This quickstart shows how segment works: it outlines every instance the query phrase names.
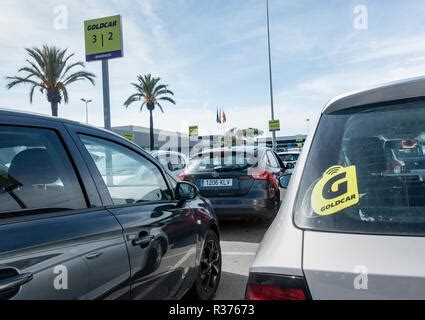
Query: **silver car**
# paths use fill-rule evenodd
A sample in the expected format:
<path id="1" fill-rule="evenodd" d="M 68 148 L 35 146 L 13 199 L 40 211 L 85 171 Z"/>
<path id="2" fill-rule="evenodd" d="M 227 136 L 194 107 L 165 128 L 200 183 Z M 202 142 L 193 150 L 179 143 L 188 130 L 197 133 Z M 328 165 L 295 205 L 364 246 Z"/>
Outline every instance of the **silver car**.
<path id="1" fill-rule="evenodd" d="M 425 159 L 425 78 L 407 80 L 336 98 L 327 105 L 301 155 L 288 187 L 280 212 L 265 236 L 251 268 L 246 295 L 246 299 L 259 300 L 311 299 L 425 299 L 425 173 L 419 167 Z M 403 159 L 416 159 L 411 163 L 403 164 L 394 160 L 394 153 L 403 155 Z M 282 187 L 287 187 L 285 178 Z M 387 144 L 390 140 L 398 143 Z"/>

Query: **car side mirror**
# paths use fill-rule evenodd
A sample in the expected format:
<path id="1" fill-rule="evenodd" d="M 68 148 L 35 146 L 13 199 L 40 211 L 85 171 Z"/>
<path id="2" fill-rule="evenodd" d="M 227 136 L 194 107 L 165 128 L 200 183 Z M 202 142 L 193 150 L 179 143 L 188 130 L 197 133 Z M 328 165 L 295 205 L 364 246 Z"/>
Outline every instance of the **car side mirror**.
<path id="1" fill-rule="evenodd" d="M 287 163 L 286 165 L 286 169 L 294 169 L 295 167 L 293 163 Z"/>
<path id="2" fill-rule="evenodd" d="M 195 199 L 199 194 L 199 190 L 194 184 L 187 182 L 179 182 L 176 187 L 175 196 L 176 194 L 176 200 L 182 201 L 186 201 Z"/>
<path id="3" fill-rule="evenodd" d="M 287 189 L 289 185 L 292 175 L 293 174 L 286 174 L 284 175 L 279 178 L 279 182 L 280 188 Z"/>

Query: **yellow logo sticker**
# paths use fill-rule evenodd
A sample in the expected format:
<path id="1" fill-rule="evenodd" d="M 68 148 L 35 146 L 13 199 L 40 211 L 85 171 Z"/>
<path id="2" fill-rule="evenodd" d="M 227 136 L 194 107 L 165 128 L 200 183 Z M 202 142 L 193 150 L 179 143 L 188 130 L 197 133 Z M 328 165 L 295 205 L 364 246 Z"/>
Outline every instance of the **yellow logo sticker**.
<path id="1" fill-rule="evenodd" d="M 355 166 L 344 167 L 340 166 L 333 166 L 326 171 L 321 179 L 318 181 L 313 190 L 311 200 L 311 204 L 314 212 L 321 216 L 325 216 L 330 215 L 357 204 L 359 200 L 358 188 L 356 170 Z"/>

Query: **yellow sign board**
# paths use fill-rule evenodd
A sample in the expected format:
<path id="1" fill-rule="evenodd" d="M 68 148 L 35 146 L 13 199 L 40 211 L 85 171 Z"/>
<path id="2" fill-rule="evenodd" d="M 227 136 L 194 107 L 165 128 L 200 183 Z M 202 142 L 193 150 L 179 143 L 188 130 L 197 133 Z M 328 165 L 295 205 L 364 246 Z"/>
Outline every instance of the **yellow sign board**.
<path id="1" fill-rule="evenodd" d="M 133 142 L 134 138 L 134 135 L 132 134 L 123 134 L 123 137 L 130 141 L 131 142 Z"/>
<path id="2" fill-rule="evenodd" d="M 271 132 L 276 131 L 280 131 L 280 120 L 272 120 L 270 121 L 269 122 L 269 129 Z"/>
<path id="3" fill-rule="evenodd" d="M 84 22 L 86 57 L 86 61 L 92 61 L 109 59 L 121 57 L 123 56 L 122 24 L 120 15 L 90 20 Z"/>
<path id="4" fill-rule="evenodd" d="M 198 126 L 193 126 L 189 127 L 189 136 L 192 137 L 197 137 L 199 133 L 199 129 Z"/>

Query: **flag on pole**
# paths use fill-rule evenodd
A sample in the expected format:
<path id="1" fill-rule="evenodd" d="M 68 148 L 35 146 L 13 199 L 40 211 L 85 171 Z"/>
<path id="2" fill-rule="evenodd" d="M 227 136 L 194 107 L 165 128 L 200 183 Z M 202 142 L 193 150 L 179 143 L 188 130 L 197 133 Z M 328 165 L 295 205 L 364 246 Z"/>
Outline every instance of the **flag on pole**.
<path id="1" fill-rule="evenodd" d="M 221 112 L 221 123 L 224 124 L 227 122 L 227 118 L 225 113 L 223 109 Z"/>
<path id="2" fill-rule="evenodd" d="M 217 109 L 217 113 L 216 122 L 219 124 L 223 123 L 221 121 L 221 116 L 218 107 Z"/>

